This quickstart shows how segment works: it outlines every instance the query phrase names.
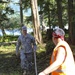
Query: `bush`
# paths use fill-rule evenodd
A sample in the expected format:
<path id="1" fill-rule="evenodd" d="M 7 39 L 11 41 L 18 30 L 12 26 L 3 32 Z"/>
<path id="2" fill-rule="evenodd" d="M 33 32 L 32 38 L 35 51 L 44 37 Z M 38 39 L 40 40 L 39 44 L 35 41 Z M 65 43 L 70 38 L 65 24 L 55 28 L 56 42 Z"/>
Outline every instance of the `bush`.
<path id="1" fill-rule="evenodd" d="M 4 36 L 4 41 L 6 42 L 13 41 L 17 41 L 17 39 L 19 36 L 7 35 L 3 36 L 0 36 L 0 40 L 2 40 L 0 42 L 2 42 Z"/>
<path id="2" fill-rule="evenodd" d="M 46 47 L 46 54 L 52 53 L 54 46 L 53 42 L 50 40 L 48 42 L 47 40 Z"/>

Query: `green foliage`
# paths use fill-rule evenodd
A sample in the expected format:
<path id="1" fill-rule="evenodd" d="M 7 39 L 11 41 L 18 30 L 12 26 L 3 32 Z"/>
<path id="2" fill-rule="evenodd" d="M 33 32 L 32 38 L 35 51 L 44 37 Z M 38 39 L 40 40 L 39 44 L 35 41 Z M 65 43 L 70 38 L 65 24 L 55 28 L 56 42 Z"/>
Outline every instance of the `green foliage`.
<path id="1" fill-rule="evenodd" d="M 14 10 L 12 8 L 8 7 L 7 6 L 5 10 L 7 14 L 14 14 Z"/>
<path id="2" fill-rule="evenodd" d="M 6 29 L 8 26 L 8 29 L 13 29 L 17 28 L 20 29 L 21 28 L 20 23 L 20 15 L 15 13 L 15 14 L 10 16 L 9 18 L 10 18 L 7 24 L 7 25 Z"/>
<path id="3" fill-rule="evenodd" d="M 52 53 L 54 47 L 55 47 L 53 42 L 51 41 L 53 40 L 49 40 L 48 42 L 47 40 L 46 47 L 46 54 Z"/>
<path id="4" fill-rule="evenodd" d="M 37 56 L 37 58 L 39 58 L 43 57 L 47 55 L 51 55 L 52 52 L 54 47 L 55 47 L 53 42 L 50 40 L 48 41 L 47 42 L 47 43 L 42 44 L 44 45 L 38 45 Z"/>
<path id="5" fill-rule="evenodd" d="M 11 2 L 8 2 L 4 3 L 0 3 L 0 25 L 1 29 L 4 28 L 2 29 L 9 28 L 8 24 L 9 18 L 8 16 L 14 14 L 14 11 L 11 7 L 10 8 L 8 4 Z"/>
<path id="6" fill-rule="evenodd" d="M 7 35 L 4 36 L 5 37 L 5 39 L 4 37 L 5 42 L 16 41 L 17 41 L 17 39 L 19 36 Z M 0 37 L 0 42 L 2 42 L 2 38 L 3 36 L 1 36 Z"/>
<path id="7" fill-rule="evenodd" d="M 1 11 L 4 7 L 4 5 L 0 4 L 0 9 Z"/>
<path id="8" fill-rule="evenodd" d="M 15 54 L 15 45 L 12 45 L 8 46 L 1 46 L 0 49 L 0 74 L 3 75 L 21 75 L 22 73 L 20 67 L 19 62 L 16 57 Z"/>
<path id="9" fill-rule="evenodd" d="M 22 0 L 23 5 L 23 9 L 26 9 L 30 8 L 30 0 Z"/>

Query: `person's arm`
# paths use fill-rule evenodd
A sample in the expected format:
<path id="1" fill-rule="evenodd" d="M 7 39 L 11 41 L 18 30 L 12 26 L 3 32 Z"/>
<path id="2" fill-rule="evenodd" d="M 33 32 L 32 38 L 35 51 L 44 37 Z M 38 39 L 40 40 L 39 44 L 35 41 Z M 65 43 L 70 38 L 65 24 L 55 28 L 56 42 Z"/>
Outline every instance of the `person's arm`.
<path id="1" fill-rule="evenodd" d="M 63 62 L 65 58 L 66 53 L 63 47 L 59 47 L 58 50 L 57 56 L 55 62 L 48 67 L 43 71 L 40 73 L 38 74 L 41 75 L 47 75 L 52 72 L 58 69 L 59 67 Z"/>
<path id="2" fill-rule="evenodd" d="M 19 48 L 21 44 L 20 40 L 20 36 L 17 41 L 16 48 L 16 56 L 20 55 L 19 54 Z"/>

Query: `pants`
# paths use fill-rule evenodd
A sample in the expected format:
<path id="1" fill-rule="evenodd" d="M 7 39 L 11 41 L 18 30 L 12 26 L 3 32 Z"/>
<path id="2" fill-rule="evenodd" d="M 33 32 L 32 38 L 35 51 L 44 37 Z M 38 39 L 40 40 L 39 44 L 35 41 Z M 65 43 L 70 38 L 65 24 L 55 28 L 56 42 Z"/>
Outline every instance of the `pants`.
<path id="1" fill-rule="evenodd" d="M 32 66 L 32 52 L 30 53 L 25 53 L 21 51 L 20 54 L 21 64 L 21 68 L 24 70 L 30 70 Z"/>

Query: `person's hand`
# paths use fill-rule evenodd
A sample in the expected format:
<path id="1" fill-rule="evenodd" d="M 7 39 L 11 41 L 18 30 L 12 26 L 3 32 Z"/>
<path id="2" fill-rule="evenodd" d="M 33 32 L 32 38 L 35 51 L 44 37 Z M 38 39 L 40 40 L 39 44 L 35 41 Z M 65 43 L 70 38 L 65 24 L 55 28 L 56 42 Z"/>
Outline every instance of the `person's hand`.
<path id="1" fill-rule="evenodd" d="M 41 72 L 37 75 L 45 75 L 45 73 L 43 72 Z"/>

